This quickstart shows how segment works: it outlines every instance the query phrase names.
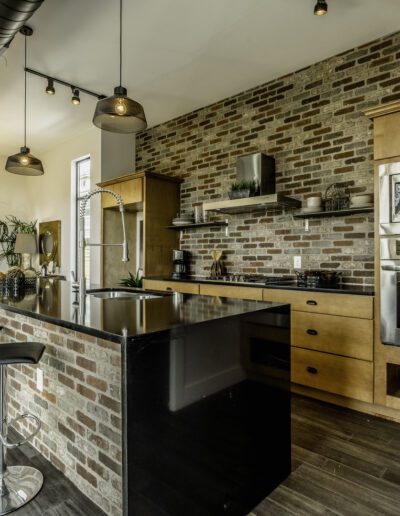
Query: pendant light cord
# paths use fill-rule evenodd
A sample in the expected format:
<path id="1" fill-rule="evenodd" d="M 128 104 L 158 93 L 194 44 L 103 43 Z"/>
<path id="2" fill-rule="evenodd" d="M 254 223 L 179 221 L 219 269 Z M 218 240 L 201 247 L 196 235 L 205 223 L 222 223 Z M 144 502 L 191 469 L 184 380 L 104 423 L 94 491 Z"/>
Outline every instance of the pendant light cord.
<path id="1" fill-rule="evenodd" d="M 26 33 L 24 37 L 25 39 L 25 54 L 24 65 L 25 63 L 24 70 L 24 147 L 26 147 L 26 137 L 27 129 L 26 131 L 27 119 L 27 74 L 26 70 L 27 64 L 27 36 Z"/>
<path id="2" fill-rule="evenodd" d="M 120 0 L 120 42 L 119 40 L 120 46 L 120 71 L 119 69 L 120 77 L 120 86 L 122 86 L 122 0 Z"/>

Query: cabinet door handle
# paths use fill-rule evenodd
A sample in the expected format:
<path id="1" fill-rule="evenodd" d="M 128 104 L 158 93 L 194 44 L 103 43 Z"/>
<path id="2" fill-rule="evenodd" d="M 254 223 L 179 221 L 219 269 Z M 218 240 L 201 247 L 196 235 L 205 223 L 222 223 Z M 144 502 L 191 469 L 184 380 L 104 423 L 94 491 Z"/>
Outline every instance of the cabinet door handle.
<path id="1" fill-rule="evenodd" d="M 317 374 L 318 372 L 318 370 L 314 367 L 310 366 L 309 365 L 306 369 L 308 373 L 313 374 Z"/>
<path id="2" fill-rule="evenodd" d="M 313 329 L 307 329 L 307 334 L 314 336 L 318 335 L 318 331 Z"/>
<path id="3" fill-rule="evenodd" d="M 167 291 L 171 291 L 174 290 L 170 287 L 167 287 L 166 289 Z"/>
<path id="4" fill-rule="evenodd" d="M 306 304 L 311 305 L 315 305 L 313 306 L 317 305 L 317 302 L 314 300 L 307 300 Z"/>

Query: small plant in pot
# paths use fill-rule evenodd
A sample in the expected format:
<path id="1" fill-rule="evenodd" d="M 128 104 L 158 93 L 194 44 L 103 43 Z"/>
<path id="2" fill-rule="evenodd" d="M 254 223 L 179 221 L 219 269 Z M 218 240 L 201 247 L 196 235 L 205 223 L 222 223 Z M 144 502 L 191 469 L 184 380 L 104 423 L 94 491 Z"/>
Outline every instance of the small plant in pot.
<path id="1" fill-rule="evenodd" d="M 258 184 L 254 181 L 241 181 L 239 182 L 235 182 L 231 184 L 230 190 L 228 194 L 230 199 L 246 198 L 252 196 L 256 195 L 258 188 Z"/>

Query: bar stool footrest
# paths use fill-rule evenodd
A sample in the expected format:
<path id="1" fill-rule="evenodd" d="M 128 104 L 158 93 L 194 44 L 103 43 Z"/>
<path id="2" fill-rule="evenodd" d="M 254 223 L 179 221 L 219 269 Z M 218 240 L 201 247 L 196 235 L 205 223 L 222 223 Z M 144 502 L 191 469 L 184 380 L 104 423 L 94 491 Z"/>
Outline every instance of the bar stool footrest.
<path id="1" fill-rule="evenodd" d="M 0 434 L 0 443 L 8 449 L 11 449 L 19 447 L 25 444 L 32 439 L 37 435 L 41 428 L 41 423 L 40 419 L 36 416 L 28 413 L 24 413 L 10 421 L 8 425 L 9 427 L 19 421 L 23 419 L 29 419 L 35 422 L 36 426 L 35 430 L 29 435 L 20 441 L 15 443 L 9 442 L 7 438 Z"/>

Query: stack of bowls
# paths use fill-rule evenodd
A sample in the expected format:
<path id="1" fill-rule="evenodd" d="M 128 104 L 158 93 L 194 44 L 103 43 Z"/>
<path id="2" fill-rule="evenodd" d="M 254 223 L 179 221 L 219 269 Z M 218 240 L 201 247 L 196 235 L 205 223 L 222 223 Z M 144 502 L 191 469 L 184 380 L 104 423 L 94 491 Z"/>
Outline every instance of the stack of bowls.
<path id="1" fill-rule="evenodd" d="M 306 206 L 302 208 L 302 212 L 305 213 L 309 213 L 318 212 L 322 210 L 322 200 L 320 196 L 315 196 L 307 198 L 306 202 Z"/>
<path id="2" fill-rule="evenodd" d="M 357 208 L 372 207 L 373 205 L 373 194 L 358 194 L 360 195 L 355 195 L 351 197 L 351 202 L 350 207 L 353 208 Z"/>

